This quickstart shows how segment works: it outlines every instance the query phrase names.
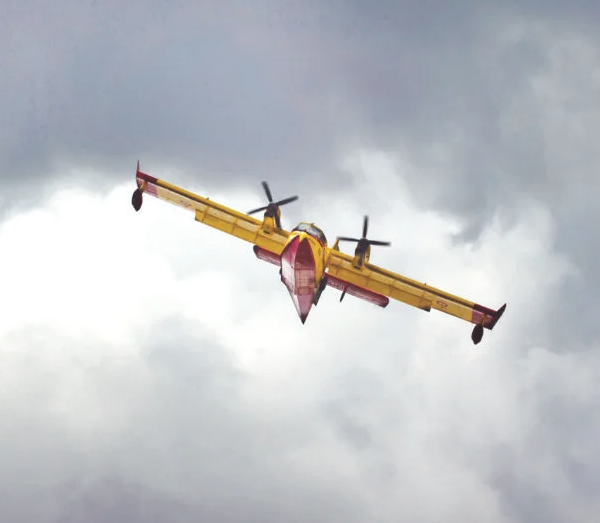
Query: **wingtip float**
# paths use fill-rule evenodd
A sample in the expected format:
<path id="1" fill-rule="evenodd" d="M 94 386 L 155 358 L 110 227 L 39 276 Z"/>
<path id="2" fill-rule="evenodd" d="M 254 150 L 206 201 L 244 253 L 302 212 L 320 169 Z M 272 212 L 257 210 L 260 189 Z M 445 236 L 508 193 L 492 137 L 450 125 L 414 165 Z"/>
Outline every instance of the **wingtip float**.
<path id="1" fill-rule="evenodd" d="M 433 308 L 474 324 L 471 338 L 475 346 L 481 342 L 485 329 L 492 330 L 506 310 L 506 304 L 495 310 L 448 293 L 369 263 L 371 246 L 389 246 L 390 242 L 367 239 L 368 217 L 363 218 L 362 238 L 338 237 L 333 245 L 329 248 L 324 232 L 312 223 L 301 222 L 290 231 L 283 229 L 280 222 L 281 206 L 297 200 L 298 195 L 274 201 L 268 182 L 261 182 L 269 203 L 247 213 L 242 213 L 142 172 L 138 161 L 136 171 L 137 188 L 133 192 L 131 203 L 136 212 L 142 208 L 144 193 L 194 212 L 195 220 L 253 244 L 253 249 L 257 258 L 278 266 L 281 280 L 288 290 L 300 319 L 304 324 L 312 307 L 317 305 L 323 291 L 328 286 L 341 291 L 340 301 L 348 294 L 385 308 L 391 298 L 428 312 Z M 339 241 L 349 241 L 357 243 L 353 256 L 339 251 Z M 264 210 L 262 221 L 250 215 Z"/>

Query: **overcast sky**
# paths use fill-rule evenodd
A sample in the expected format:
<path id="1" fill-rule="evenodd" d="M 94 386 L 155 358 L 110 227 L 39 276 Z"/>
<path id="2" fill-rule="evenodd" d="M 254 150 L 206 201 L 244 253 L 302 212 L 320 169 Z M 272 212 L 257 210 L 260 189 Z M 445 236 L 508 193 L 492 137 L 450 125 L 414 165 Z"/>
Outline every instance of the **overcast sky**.
<path id="1" fill-rule="evenodd" d="M 600 514 L 600 421 L 598 305 L 600 118 L 599 5 L 590 1 L 455 2 L 371 1 L 238 2 L 142 1 L 93 3 L 2 0 L 0 14 L 0 513 L 3 519 L 25 523 L 125 522 L 398 522 L 591 522 Z M 392 242 L 392 248 L 374 248 L 371 261 L 494 308 L 508 301 L 507 314 L 474 350 L 469 325 L 434 311 L 428 314 L 394 302 L 384 310 L 328 289 L 303 326 L 274 267 L 256 260 L 250 246 L 195 223 L 191 214 L 149 198 L 138 215 L 129 205 L 138 157 L 145 171 L 243 211 L 264 204 L 259 181 L 268 178 L 276 198 L 299 194 L 301 200 L 283 208 L 284 227 L 305 219 L 321 225 L 328 237 L 360 234 L 362 214 L 371 214 L 370 236 Z"/>

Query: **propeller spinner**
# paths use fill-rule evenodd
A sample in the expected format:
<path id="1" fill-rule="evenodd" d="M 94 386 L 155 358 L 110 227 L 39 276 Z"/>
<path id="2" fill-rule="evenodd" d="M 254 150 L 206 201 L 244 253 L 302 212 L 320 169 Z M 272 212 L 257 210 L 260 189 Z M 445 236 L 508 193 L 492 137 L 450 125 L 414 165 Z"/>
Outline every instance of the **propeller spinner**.
<path id="1" fill-rule="evenodd" d="M 281 228 L 280 215 L 279 211 L 279 207 L 297 200 L 299 196 L 294 196 L 290 197 L 274 202 L 270 189 L 266 181 L 262 181 L 262 185 L 265 193 L 269 202 L 268 205 L 251 210 L 246 214 L 252 214 L 260 212 L 265 210 L 265 216 L 270 217 L 275 219 L 276 224 L 278 228 Z"/>
<path id="2" fill-rule="evenodd" d="M 355 254 L 359 256 L 359 263 L 362 265 L 369 246 L 390 246 L 391 242 L 375 240 L 371 240 L 367 238 L 369 219 L 365 214 L 363 222 L 363 226 L 362 237 L 360 238 L 347 237 L 343 236 L 338 238 L 338 240 L 343 241 L 348 241 L 357 243 Z"/>

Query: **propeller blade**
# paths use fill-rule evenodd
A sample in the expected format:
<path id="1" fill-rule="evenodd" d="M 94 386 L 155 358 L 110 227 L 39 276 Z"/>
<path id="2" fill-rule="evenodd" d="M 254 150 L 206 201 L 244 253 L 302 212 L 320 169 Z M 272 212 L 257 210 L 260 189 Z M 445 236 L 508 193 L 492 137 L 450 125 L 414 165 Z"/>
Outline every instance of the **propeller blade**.
<path id="1" fill-rule="evenodd" d="M 363 236 L 359 239 L 351 237 L 347 237 L 343 236 L 337 238 L 338 240 L 343 241 L 357 242 L 360 245 L 356 246 L 362 250 L 364 250 L 368 246 L 390 246 L 392 242 L 373 240 L 371 240 L 366 237 L 368 230 L 369 221 L 369 217 L 365 214 L 363 221 Z M 362 261 L 362 254 L 361 259 Z"/>
<path id="2" fill-rule="evenodd" d="M 287 204 L 297 200 L 300 197 L 296 196 L 292 196 L 281 200 L 275 203 L 276 206 L 279 206 Z"/>
<path id="3" fill-rule="evenodd" d="M 277 227 L 281 228 L 281 223 L 279 218 L 277 215 L 279 206 L 284 205 L 290 203 L 299 199 L 298 195 L 290 197 L 274 202 L 272 194 L 268 184 L 266 181 L 262 181 L 262 186 L 265 193 L 270 204 L 260 207 L 247 212 L 247 214 L 254 214 L 262 211 L 266 211 L 269 216 L 273 216 L 275 219 Z"/>
<path id="4" fill-rule="evenodd" d="M 273 202 L 273 198 L 269 187 L 267 182 L 263 180 L 262 184 L 263 188 L 270 204 L 271 203 Z"/>
<path id="5" fill-rule="evenodd" d="M 259 208 L 251 210 L 252 211 L 247 212 L 248 215 L 253 214 L 262 211 L 267 210 L 269 206 L 264 206 Z"/>

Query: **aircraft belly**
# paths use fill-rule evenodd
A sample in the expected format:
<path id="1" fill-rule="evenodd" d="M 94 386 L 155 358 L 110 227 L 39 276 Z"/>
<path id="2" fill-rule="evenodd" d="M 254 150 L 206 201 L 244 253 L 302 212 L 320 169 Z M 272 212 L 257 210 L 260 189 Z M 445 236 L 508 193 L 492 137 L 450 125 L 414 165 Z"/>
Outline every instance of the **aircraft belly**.
<path id="1" fill-rule="evenodd" d="M 316 270 L 314 258 L 309 240 L 297 237 L 290 242 L 281 255 L 281 279 L 286 286 L 289 292 L 298 314 L 304 323 L 312 306 L 316 287 Z"/>

